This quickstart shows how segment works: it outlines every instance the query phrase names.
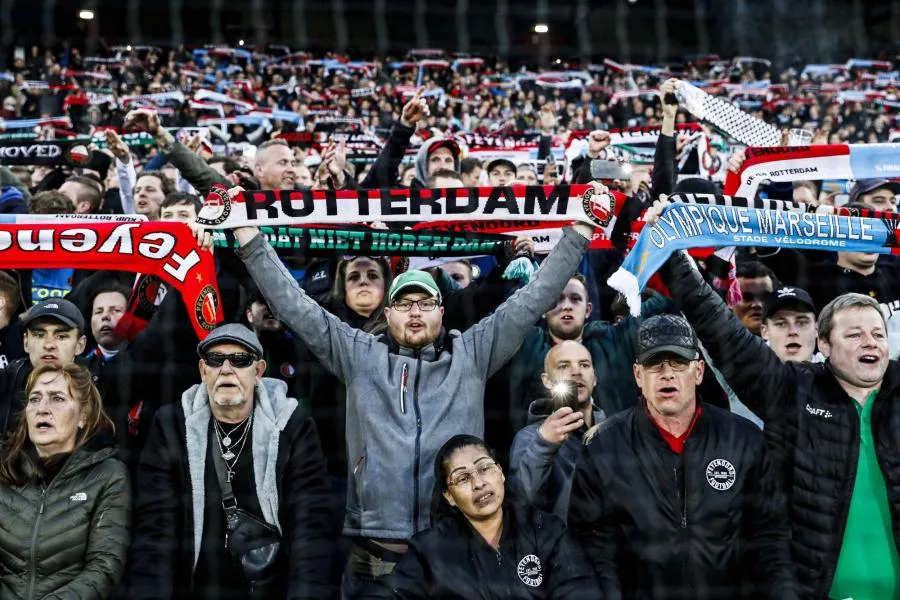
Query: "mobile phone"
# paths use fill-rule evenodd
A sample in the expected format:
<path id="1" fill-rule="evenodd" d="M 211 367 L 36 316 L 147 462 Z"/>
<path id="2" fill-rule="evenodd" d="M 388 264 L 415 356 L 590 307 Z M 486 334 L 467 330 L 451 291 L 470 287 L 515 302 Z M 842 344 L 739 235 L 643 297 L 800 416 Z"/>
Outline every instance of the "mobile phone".
<path id="1" fill-rule="evenodd" d="M 575 411 L 579 410 L 578 393 L 578 389 L 576 383 L 571 380 L 563 380 L 553 385 L 551 392 L 554 402 L 555 409 L 561 408 L 567 406 L 571 408 Z"/>

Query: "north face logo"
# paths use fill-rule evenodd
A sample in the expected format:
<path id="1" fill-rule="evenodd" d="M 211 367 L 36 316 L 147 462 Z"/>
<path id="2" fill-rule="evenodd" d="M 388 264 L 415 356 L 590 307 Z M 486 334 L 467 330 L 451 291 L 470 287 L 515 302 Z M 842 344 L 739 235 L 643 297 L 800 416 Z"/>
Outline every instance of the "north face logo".
<path id="1" fill-rule="evenodd" d="M 70 501 L 73 502 L 83 502 L 87 500 L 87 496 L 85 492 L 80 492 L 70 496 Z"/>

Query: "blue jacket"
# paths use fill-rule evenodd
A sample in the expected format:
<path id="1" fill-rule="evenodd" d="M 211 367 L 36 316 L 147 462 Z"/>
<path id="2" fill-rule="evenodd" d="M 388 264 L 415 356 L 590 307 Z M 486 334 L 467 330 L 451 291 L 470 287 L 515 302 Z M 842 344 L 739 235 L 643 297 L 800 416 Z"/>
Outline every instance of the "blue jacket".
<path id="1" fill-rule="evenodd" d="M 529 425 L 519 431 L 516 435 L 510 453 L 510 475 L 517 483 L 526 500 L 542 510 L 552 513 L 565 521 L 567 517 L 573 477 L 577 459 L 581 452 L 586 426 L 572 433 L 563 444 L 555 444 L 547 441 L 539 435 L 539 430 L 544 421 L 553 411 L 552 404 L 544 399 L 533 401 L 529 409 Z M 605 418 L 604 412 L 594 405 L 593 410 L 593 423 L 597 424 Z"/>

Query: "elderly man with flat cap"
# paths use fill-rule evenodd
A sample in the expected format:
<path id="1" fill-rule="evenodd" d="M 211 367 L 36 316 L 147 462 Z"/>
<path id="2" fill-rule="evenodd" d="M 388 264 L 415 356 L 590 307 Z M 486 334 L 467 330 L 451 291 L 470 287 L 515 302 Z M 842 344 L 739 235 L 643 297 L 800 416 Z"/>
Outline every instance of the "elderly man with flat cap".
<path id="1" fill-rule="evenodd" d="M 740 598 L 798 598 L 789 548 L 789 531 L 784 493 L 780 491 L 762 433 L 750 421 L 701 401 L 696 390 L 705 369 L 695 332 L 682 316 L 665 314 L 646 319 L 639 329 L 635 378 L 643 396 L 638 406 L 612 416 L 586 435 L 586 445 L 576 467 L 570 502 L 569 528 L 583 545 L 601 583 L 604 598 L 681 598 L 730 600 Z"/>
<path id="2" fill-rule="evenodd" d="M 202 382 L 185 391 L 180 401 L 159 409 L 138 467 L 135 510 L 136 520 L 130 572 L 128 598 L 290 598 L 331 599 L 338 593 L 331 566 L 334 539 L 326 464 L 313 421 L 298 408 L 298 400 L 287 397 L 286 383 L 263 377 L 265 366 L 262 347 L 254 332 L 239 324 L 227 324 L 212 331 L 197 347 Z"/>

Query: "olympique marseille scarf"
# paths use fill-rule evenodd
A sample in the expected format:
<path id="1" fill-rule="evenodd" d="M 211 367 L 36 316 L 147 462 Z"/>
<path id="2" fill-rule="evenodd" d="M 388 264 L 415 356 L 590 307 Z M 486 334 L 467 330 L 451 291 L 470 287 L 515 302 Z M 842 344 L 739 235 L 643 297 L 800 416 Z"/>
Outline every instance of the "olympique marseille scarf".
<path id="1" fill-rule="evenodd" d="M 9 269 L 64 268 L 128 271 L 154 275 L 180 290 L 196 333 L 201 340 L 223 319 L 212 254 L 199 249 L 188 227 L 182 223 L 164 222 L 121 222 L 115 219 L 67 222 L 44 222 L 31 215 L 24 215 L 14 223 L 0 223 L 0 264 Z"/>
<path id="2" fill-rule="evenodd" d="M 468 232 L 416 231 L 377 230 L 359 227 L 346 227 L 340 228 L 309 226 L 303 228 L 280 226 L 276 227 L 261 227 L 260 232 L 280 256 L 290 256 L 297 252 L 308 255 L 330 255 L 336 252 L 352 256 L 375 256 L 380 255 L 424 257 L 447 256 L 453 257 L 479 255 L 493 255 L 499 257 L 509 254 L 513 241 L 508 235 L 480 235 Z M 213 231 L 214 246 L 236 249 L 237 243 L 231 231 Z"/>
<path id="3" fill-rule="evenodd" d="M 763 180 L 778 182 L 805 180 L 882 178 L 900 177 L 900 144 L 866 144 L 854 145 L 839 144 L 798 147 L 746 148 L 746 158 L 739 173 L 728 172 L 723 193 L 748 198 L 755 197 L 757 189 Z"/>
<path id="4" fill-rule="evenodd" d="M 875 211 L 828 207 L 815 207 L 785 202 L 762 202 L 724 196 L 684 194 L 669 197 L 675 203 L 665 209 L 656 224 L 644 227 L 636 243 L 621 266 L 608 280 L 608 284 L 625 296 L 633 315 L 638 316 L 640 309 L 640 293 L 651 277 L 666 261 L 672 253 L 678 250 L 701 247 L 748 246 L 892 254 L 900 254 L 900 215 Z"/>
<path id="5" fill-rule="evenodd" d="M 212 188 L 196 222 L 211 229 L 229 229 L 242 226 L 305 225 L 386 222 L 451 222 L 488 220 L 562 222 L 580 221 L 606 229 L 612 227 L 620 207 L 614 196 L 594 193 L 588 185 L 524 186 L 487 188 L 415 189 L 342 191 L 323 190 L 242 192 L 230 200 L 223 186 Z"/>

